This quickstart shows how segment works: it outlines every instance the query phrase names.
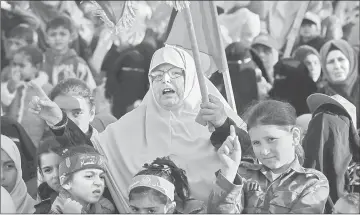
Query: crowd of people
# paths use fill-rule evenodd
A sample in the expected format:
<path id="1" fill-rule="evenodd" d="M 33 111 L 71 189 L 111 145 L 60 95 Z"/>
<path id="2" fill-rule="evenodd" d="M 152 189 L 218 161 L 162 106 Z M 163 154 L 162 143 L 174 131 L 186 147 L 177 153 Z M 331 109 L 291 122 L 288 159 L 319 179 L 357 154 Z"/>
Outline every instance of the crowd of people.
<path id="1" fill-rule="evenodd" d="M 280 34 L 274 33 L 274 20 L 266 22 L 264 17 L 271 18 L 275 14 L 264 16 L 261 3 L 217 3 L 221 38 L 226 46 L 225 52 L 236 106 L 234 111 L 227 102 L 223 74 L 217 71 L 206 72 L 211 76 L 205 78 L 209 101 L 203 102 L 194 57 L 181 47 L 166 45 L 166 39 L 172 24 L 171 7 L 159 3 L 140 1 L 134 27 L 128 32 L 114 36 L 99 17 L 93 15 L 94 4 L 89 1 L 1 1 L 1 26 L 2 30 L 1 59 L 1 213 L 71 214 L 76 213 L 110 214 L 115 213 L 353 213 L 360 214 L 360 83 L 359 46 L 353 43 L 352 31 L 359 31 L 359 3 L 346 7 L 339 1 L 320 1 L 309 6 L 301 21 L 299 33 L 289 56 L 284 56 L 287 44 L 280 40 Z"/>

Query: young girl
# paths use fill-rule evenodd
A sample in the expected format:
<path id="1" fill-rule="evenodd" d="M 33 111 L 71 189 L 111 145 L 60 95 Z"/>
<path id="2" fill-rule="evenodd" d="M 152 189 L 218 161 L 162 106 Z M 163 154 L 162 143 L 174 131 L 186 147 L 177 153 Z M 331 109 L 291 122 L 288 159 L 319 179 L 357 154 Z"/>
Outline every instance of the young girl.
<path id="1" fill-rule="evenodd" d="M 9 138 L 7 136 L 1 135 L 1 186 L 7 190 L 10 195 L 14 203 L 16 209 L 16 213 L 22 214 L 23 213 L 27 214 L 35 211 L 34 207 L 35 203 L 35 200 L 31 198 L 27 191 L 26 185 L 22 178 L 21 157 L 18 149 L 15 143 Z"/>
<path id="2" fill-rule="evenodd" d="M 150 164 L 146 164 L 142 167 L 146 168 L 135 175 L 129 188 L 129 202 L 132 213 L 154 213 L 158 214 L 175 213 L 197 213 L 203 210 L 202 202 L 189 198 L 190 192 L 187 178 L 185 174 L 185 171 L 175 165 L 167 156 L 163 158 L 158 158 Z"/>
<path id="3" fill-rule="evenodd" d="M 247 114 L 247 120 L 248 130 L 252 143 L 254 153 L 258 161 L 258 164 L 251 164 L 244 162 L 240 162 L 241 158 L 241 149 L 240 144 L 236 136 L 234 127 L 231 128 L 230 135 L 219 149 L 218 154 L 224 166 L 217 173 L 217 188 L 215 188 L 210 196 L 208 208 L 208 213 L 322 213 L 329 194 L 329 186 L 326 177 L 320 172 L 313 169 L 307 169 L 302 167 L 303 155 L 300 143 L 300 130 L 295 126 L 296 120 L 296 111 L 289 103 L 273 100 L 265 100 L 258 103 L 251 107 Z"/>
<path id="4" fill-rule="evenodd" d="M 59 172 L 59 164 L 61 160 L 60 154 L 61 150 L 60 144 L 52 137 L 45 139 L 40 146 L 37 151 L 37 161 L 39 173 L 39 177 L 42 179 L 42 183 L 38 187 L 38 195 L 41 201 L 39 204 L 35 205 L 36 213 L 44 214 L 49 213 L 52 204 L 58 195 L 60 189 Z"/>
<path id="5" fill-rule="evenodd" d="M 60 181 L 59 196 L 54 201 L 51 207 L 50 213 L 98 213 L 102 214 L 107 213 L 114 213 L 115 209 L 112 203 L 107 199 L 102 197 L 105 186 L 105 174 L 104 165 L 107 160 L 92 147 L 85 145 L 80 146 L 76 146 L 64 149 L 59 167 L 59 183 Z"/>

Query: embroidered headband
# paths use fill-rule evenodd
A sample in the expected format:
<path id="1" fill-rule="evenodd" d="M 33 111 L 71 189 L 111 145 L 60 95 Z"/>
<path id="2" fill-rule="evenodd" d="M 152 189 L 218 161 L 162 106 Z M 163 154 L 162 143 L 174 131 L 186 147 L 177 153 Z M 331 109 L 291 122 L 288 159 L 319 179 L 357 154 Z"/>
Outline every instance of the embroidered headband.
<path id="1" fill-rule="evenodd" d="M 63 160 L 60 162 L 59 167 L 60 185 L 62 185 L 65 183 L 67 176 L 68 176 L 72 173 L 85 169 L 93 168 L 97 169 L 101 169 L 105 171 L 105 165 L 106 159 L 104 156 L 97 154 L 92 154 L 86 153 L 88 154 L 77 154 L 67 157 Z"/>
<path id="2" fill-rule="evenodd" d="M 161 177 L 152 175 L 139 175 L 137 176 L 133 177 L 131 185 L 129 187 L 128 192 L 130 193 L 134 188 L 139 187 L 148 187 L 156 190 L 167 196 L 171 201 L 174 201 L 174 194 L 175 188 L 174 184 L 173 184 L 167 180 Z"/>

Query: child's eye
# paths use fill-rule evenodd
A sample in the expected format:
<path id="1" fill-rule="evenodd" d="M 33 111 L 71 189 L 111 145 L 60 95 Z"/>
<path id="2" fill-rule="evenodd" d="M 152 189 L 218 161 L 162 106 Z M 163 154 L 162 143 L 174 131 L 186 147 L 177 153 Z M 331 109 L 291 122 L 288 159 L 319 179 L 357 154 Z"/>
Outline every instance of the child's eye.
<path id="1" fill-rule="evenodd" d="M 85 178 L 92 178 L 94 176 L 92 175 L 85 175 Z"/>
<path id="2" fill-rule="evenodd" d="M 134 212 L 138 212 L 138 209 L 133 207 L 131 207 L 131 210 Z"/>
<path id="3" fill-rule="evenodd" d="M 5 166 L 7 167 L 5 168 L 9 169 L 13 169 L 15 166 L 13 164 L 9 164 Z"/>
<path id="4" fill-rule="evenodd" d="M 50 173 L 51 171 L 51 169 L 46 169 L 45 168 L 44 173 Z"/>
<path id="5" fill-rule="evenodd" d="M 277 138 L 268 138 L 268 142 L 274 142 L 276 139 Z"/>
<path id="6" fill-rule="evenodd" d="M 152 214 L 156 213 L 156 211 L 152 209 L 148 210 L 149 215 L 150 214 Z"/>
<path id="7" fill-rule="evenodd" d="M 255 141 L 251 144 L 255 145 L 259 145 L 261 143 L 259 141 Z"/>
<path id="8" fill-rule="evenodd" d="M 77 117 L 83 113 L 82 111 L 73 111 L 72 114 L 74 117 Z"/>

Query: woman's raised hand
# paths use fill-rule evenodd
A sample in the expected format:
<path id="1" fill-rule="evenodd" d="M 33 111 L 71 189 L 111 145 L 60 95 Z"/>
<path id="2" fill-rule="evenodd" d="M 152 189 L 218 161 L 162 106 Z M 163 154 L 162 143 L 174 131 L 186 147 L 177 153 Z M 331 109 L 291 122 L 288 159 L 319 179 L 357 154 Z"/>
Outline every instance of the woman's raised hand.
<path id="1" fill-rule="evenodd" d="M 48 125 L 52 126 L 55 125 L 61 121 L 63 116 L 60 108 L 55 102 L 51 101 L 45 92 L 44 92 L 42 88 L 32 81 L 28 85 L 35 91 L 37 96 L 33 96 L 29 104 L 29 111 L 33 113 L 38 115 L 41 118 L 46 121 Z"/>
<path id="2" fill-rule="evenodd" d="M 242 153 L 240 143 L 237 136 L 235 130 L 235 128 L 232 124 L 230 127 L 230 134 L 224 142 L 217 152 L 220 159 L 223 165 L 221 169 L 222 174 L 226 177 L 228 181 L 233 182 L 237 173 L 238 168 L 240 164 Z"/>
<path id="3" fill-rule="evenodd" d="M 210 94 L 209 97 L 209 101 L 200 105 L 201 110 L 200 108 L 199 116 L 200 116 L 202 121 L 212 124 L 216 128 L 221 127 L 227 119 L 227 115 L 225 111 L 224 106 L 220 99 Z"/>

